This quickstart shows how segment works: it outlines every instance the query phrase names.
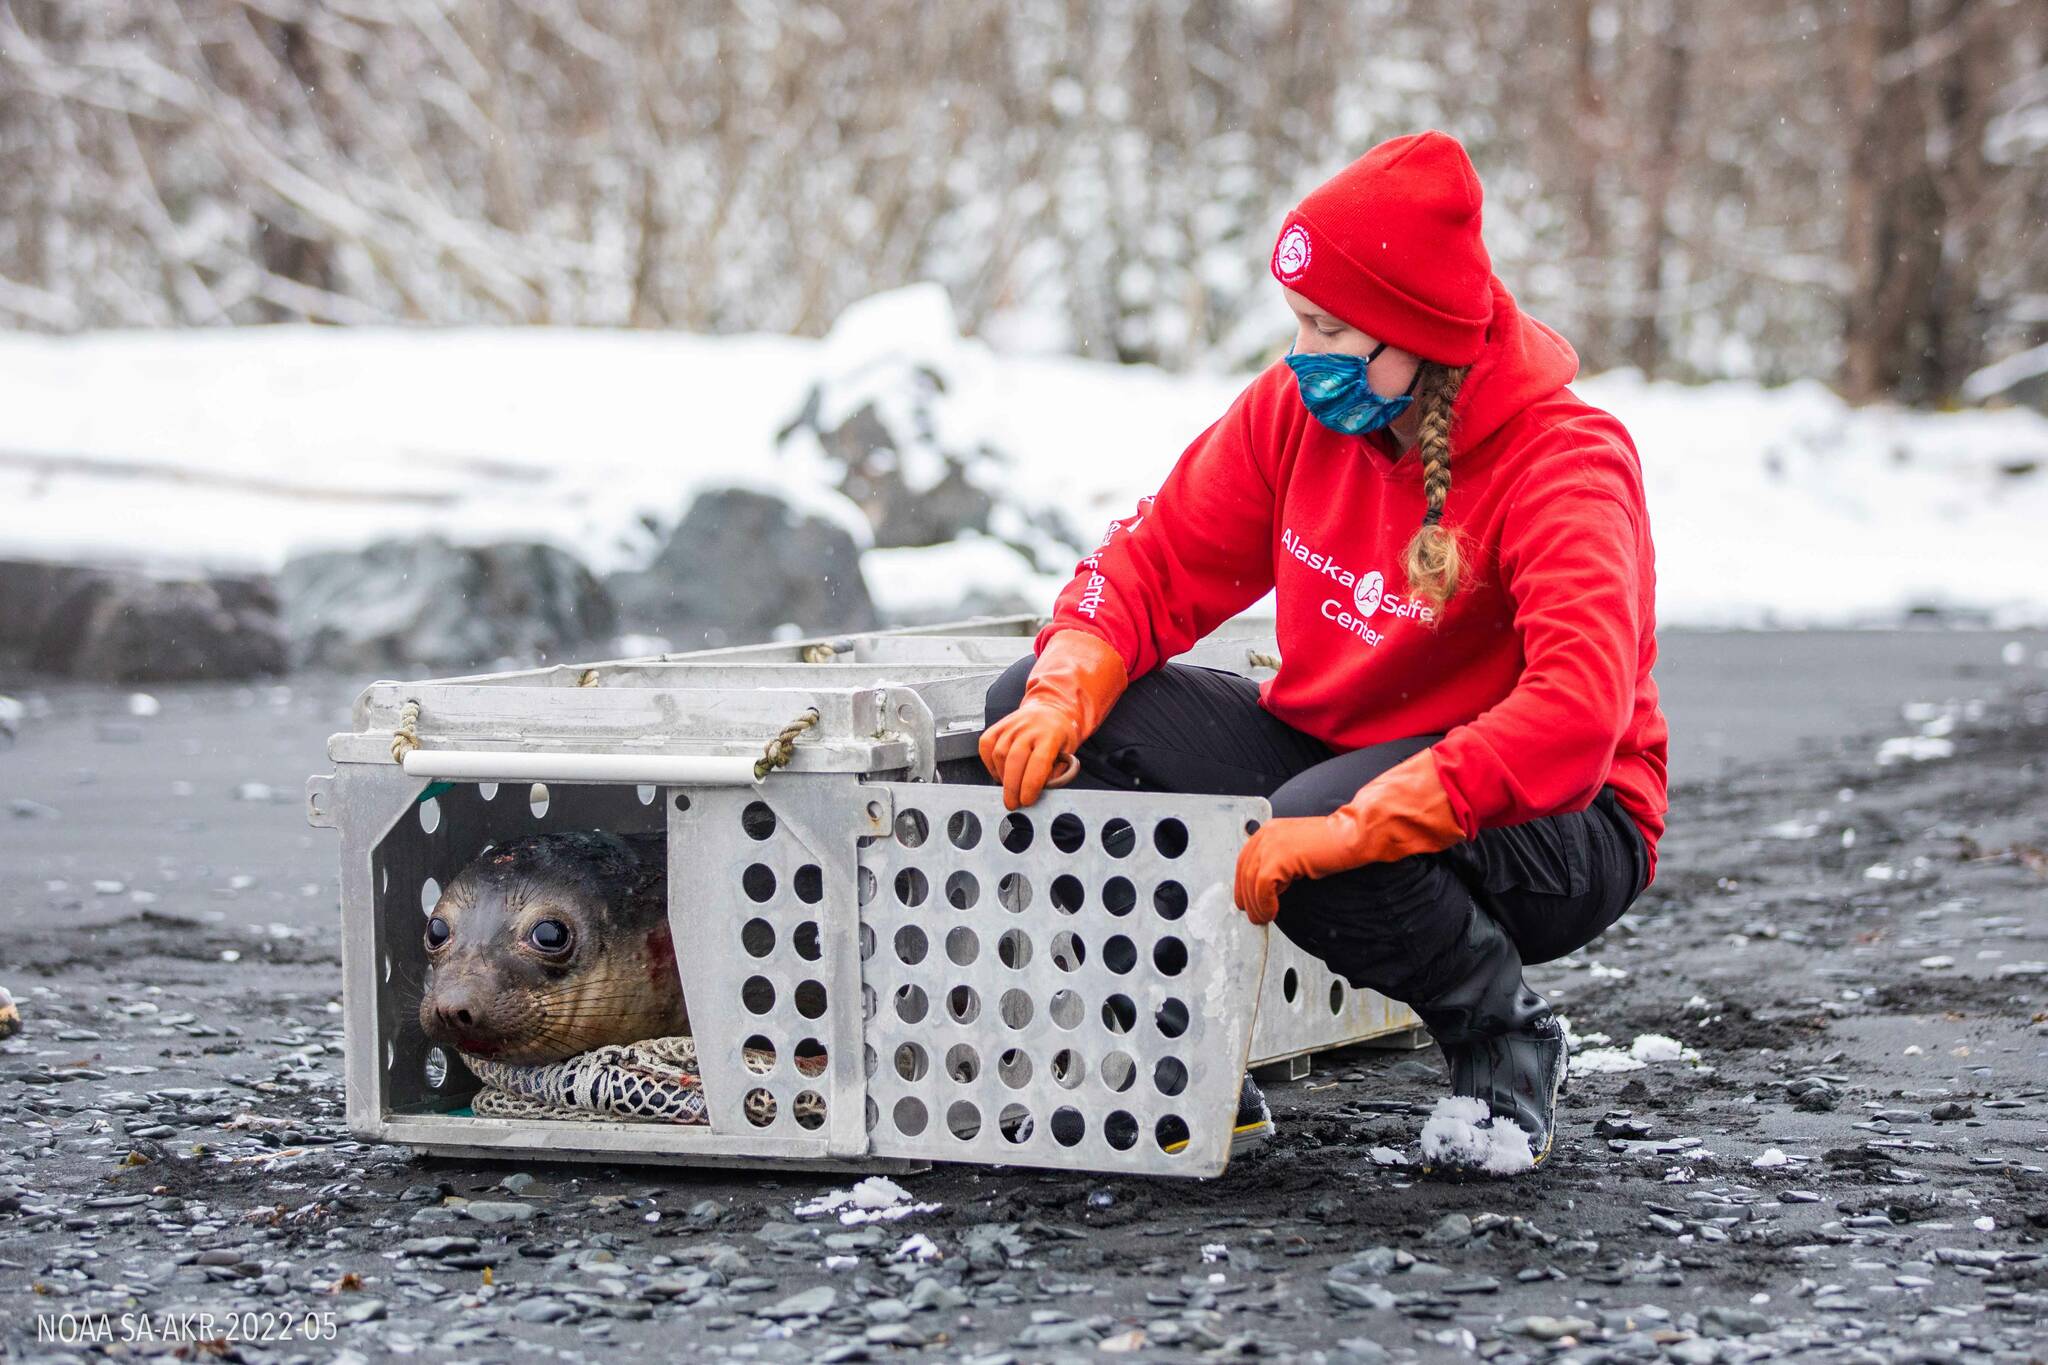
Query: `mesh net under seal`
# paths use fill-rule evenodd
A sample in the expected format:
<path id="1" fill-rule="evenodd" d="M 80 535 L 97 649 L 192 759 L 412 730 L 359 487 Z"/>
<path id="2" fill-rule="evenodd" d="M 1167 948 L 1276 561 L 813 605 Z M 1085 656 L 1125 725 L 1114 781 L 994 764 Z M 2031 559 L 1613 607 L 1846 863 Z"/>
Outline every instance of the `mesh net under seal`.
<path id="1" fill-rule="evenodd" d="M 484 1085 L 472 1099 L 472 1112 L 479 1117 L 568 1119 L 708 1125 L 694 1038 L 677 1036 L 602 1047 L 550 1064 L 533 1066 L 502 1063 L 464 1053 L 459 1055 Z M 741 1054 L 749 1070 L 765 1071 L 773 1067 L 774 1055 L 749 1048 Z M 805 1076 L 822 1075 L 827 1061 L 824 1054 L 795 1058 L 798 1071 Z M 772 1100 L 748 1097 L 749 1117 L 764 1124 L 772 1114 Z M 751 1113 L 756 1104 L 770 1106 L 764 1116 Z M 801 1118 L 805 1102 L 800 1097 L 796 1109 Z"/>

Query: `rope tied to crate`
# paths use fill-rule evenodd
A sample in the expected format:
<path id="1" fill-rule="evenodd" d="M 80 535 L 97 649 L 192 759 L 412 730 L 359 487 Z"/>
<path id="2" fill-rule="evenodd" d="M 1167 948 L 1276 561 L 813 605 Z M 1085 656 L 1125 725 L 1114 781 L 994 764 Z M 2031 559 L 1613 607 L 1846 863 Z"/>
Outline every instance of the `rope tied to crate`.
<path id="1" fill-rule="evenodd" d="M 809 708 L 785 726 L 766 744 L 762 758 L 756 760 L 753 769 L 756 780 L 762 780 L 770 770 L 786 766 L 793 756 L 796 739 L 801 733 L 817 724 L 821 713 L 814 707 Z"/>
<path id="2" fill-rule="evenodd" d="M 599 671 L 595 668 L 586 668 L 579 677 L 577 685 L 581 687 L 588 687 L 597 686 L 599 682 Z"/>
<path id="3" fill-rule="evenodd" d="M 802 661 L 809 664 L 822 664 L 832 662 L 837 652 L 833 644 L 821 642 L 805 646 L 801 652 Z"/>
<path id="4" fill-rule="evenodd" d="M 417 728 L 420 717 L 420 704 L 415 700 L 406 700 L 402 706 L 399 723 L 393 733 L 391 752 L 394 762 L 402 766 L 405 753 L 420 747 Z"/>
<path id="5" fill-rule="evenodd" d="M 1247 656 L 1248 666 L 1255 668 L 1267 668 L 1275 671 L 1279 669 L 1281 661 L 1279 655 L 1249 649 Z"/>

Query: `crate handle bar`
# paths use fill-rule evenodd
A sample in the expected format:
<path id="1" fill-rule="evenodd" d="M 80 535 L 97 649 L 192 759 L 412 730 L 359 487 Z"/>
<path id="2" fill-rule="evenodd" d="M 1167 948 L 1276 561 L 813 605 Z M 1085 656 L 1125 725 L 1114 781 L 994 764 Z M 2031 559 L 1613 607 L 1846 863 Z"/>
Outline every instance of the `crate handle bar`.
<path id="1" fill-rule="evenodd" d="M 486 750 L 422 749 L 417 732 L 421 709 L 418 700 L 406 700 L 390 746 L 393 758 L 408 775 L 475 781 L 611 781 L 655 784 L 756 785 L 773 769 L 786 766 L 793 756 L 796 738 L 820 721 L 816 707 L 807 708 L 767 742 L 759 759 L 717 756 L 532 753 Z"/>
<path id="2" fill-rule="evenodd" d="M 763 780 L 755 775 L 756 759 L 740 756 L 650 755 L 415 748 L 405 753 L 400 763 L 409 776 L 465 781 L 610 782 L 655 785 L 755 785 Z"/>

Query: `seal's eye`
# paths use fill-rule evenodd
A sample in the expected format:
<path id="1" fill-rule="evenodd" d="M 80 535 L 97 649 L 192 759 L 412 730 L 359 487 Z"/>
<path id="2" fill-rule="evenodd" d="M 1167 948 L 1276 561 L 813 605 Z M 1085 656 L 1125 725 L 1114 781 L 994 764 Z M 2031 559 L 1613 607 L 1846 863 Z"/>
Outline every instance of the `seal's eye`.
<path id="1" fill-rule="evenodd" d="M 544 953 L 559 954 L 567 950 L 570 940 L 569 930 L 561 921 L 554 919 L 544 919 L 535 923 L 529 932 L 529 940 L 534 947 Z"/>
<path id="2" fill-rule="evenodd" d="M 430 949 L 439 948 L 445 945 L 451 937 L 451 927 L 445 919 L 437 915 L 430 918 L 426 930 L 426 942 Z"/>

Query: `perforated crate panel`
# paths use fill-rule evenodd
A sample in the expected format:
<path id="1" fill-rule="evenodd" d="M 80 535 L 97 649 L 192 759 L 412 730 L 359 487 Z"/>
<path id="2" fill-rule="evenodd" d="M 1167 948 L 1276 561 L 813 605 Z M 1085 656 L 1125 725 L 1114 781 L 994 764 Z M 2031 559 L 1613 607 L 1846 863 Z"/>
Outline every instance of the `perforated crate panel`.
<path id="1" fill-rule="evenodd" d="M 1369 989 L 1354 988 L 1276 929 L 1271 937 L 1252 1048 L 1252 1065 L 1263 1065 L 1316 1052 L 1408 1032 L 1420 1022 L 1407 1006 Z"/>
<path id="2" fill-rule="evenodd" d="M 856 774 L 809 774 L 772 778 L 757 788 L 684 788 L 669 806 L 670 866 L 669 913 L 712 1128 L 786 1155 L 858 1155 L 868 1150 L 862 1120 L 860 985 L 855 895 L 857 838 L 883 828 Z M 745 1047 L 774 1055 L 767 1070 L 753 1070 L 742 1060 Z M 823 1074 L 803 1075 L 795 1060 L 824 1055 Z M 750 1118 L 744 1101 L 754 1091 L 771 1100 Z M 755 1122 L 763 1107 L 772 1112 L 765 1122 Z"/>
<path id="3" fill-rule="evenodd" d="M 1249 822 L 1269 818 L 1264 799 L 1181 794 L 1051 793 L 1021 812 L 1005 812 L 997 787 L 869 783 L 891 803 L 891 831 L 858 850 L 870 1150 L 880 1156 L 1199 1176 L 1219 1173 L 1227 1165 L 1238 1091 L 1247 1061 L 1268 936 L 1231 905 L 1232 871 Z"/>

